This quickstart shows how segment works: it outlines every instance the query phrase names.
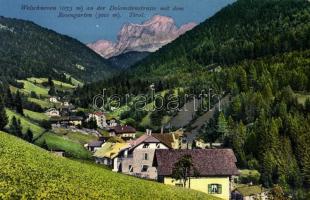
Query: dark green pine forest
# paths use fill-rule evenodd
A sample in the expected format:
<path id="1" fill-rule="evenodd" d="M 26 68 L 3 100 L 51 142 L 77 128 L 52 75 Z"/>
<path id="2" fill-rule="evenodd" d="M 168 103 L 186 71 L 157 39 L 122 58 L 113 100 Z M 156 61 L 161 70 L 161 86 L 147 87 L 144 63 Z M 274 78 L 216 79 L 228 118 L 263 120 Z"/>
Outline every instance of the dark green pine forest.
<path id="1" fill-rule="evenodd" d="M 51 30 L 39 26 L 34 23 L 29 21 L 0 17 L 0 78 L 2 81 L 11 82 L 17 79 L 23 79 L 27 77 L 51 77 L 55 79 L 65 81 L 68 76 L 71 76 L 83 82 L 89 82 L 109 77 L 109 76 L 115 72 L 115 68 L 109 66 L 108 62 L 88 48 L 83 44 L 77 40 L 67 36 L 59 34 Z"/>
<path id="2" fill-rule="evenodd" d="M 124 71 L 122 75 L 86 86 L 75 93 L 80 96 L 78 103 L 84 106 L 88 105 L 94 95 L 101 93 L 102 88 L 107 88 L 111 94 L 117 94 L 132 93 L 137 94 L 147 92 L 149 84 L 155 83 L 157 91 L 172 90 L 181 87 L 187 92 L 198 93 L 203 89 L 213 88 L 216 92 L 222 92 L 231 95 L 231 102 L 221 115 L 221 131 L 218 131 L 218 114 L 201 132 L 201 136 L 207 143 L 211 140 L 222 140 L 226 147 L 233 148 L 238 160 L 238 167 L 242 169 L 257 169 L 261 174 L 259 183 L 267 187 L 271 187 L 276 184 L 280 185 L 286 192 L 292 195 L 297 199 L 309 199 L 310 179 L 310 97 L 310 4 L 307 0 L 240 0 L 226 7 L 191 31 L 185 34 L 175 41 L 149 56 L 131 68 Z M 212 130 L 216 138 L 209 137 L 208 130 Z M 137 120 L 142 117 L 130 116 Z"/>

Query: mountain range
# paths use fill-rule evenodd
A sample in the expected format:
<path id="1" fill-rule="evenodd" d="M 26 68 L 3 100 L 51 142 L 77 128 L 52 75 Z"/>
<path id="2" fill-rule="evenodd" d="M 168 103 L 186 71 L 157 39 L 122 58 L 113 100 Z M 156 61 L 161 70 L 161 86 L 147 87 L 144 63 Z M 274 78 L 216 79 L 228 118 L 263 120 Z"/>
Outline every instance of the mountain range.
<path id="1" fill-rule="evenodd" d="M 185 24 L 180 27 L 177 26 L 173 18 L 165 16 L 155 15 L 151 19 L 147 20 L 141 24 L 135 24 L 129 23 L 125 23 L 118 34 L 117 40 L 115 43 L 111 41 L 105 40 L 99 40 L 93 43 L 87 44 L 88 48 L 89 47 L 106 59 L 130 52 L 155 52 L 163 46 L 171 42 L 177 38 L 181 35 L 195 27 L 197 23 L 190 22 L 192 23 Z"/>

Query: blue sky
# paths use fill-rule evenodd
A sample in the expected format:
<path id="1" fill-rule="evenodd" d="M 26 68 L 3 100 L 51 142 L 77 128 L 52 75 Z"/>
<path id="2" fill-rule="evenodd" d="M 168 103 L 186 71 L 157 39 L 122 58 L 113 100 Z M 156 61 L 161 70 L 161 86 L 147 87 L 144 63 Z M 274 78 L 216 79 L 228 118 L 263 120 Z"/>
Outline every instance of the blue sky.
<path id="1" fill-rule="evenodd" d="M 219 10 L 228 4 L 234 2 L 234 0 L 154 0 L 92 0 L 88 1 L 84 0 L 0 0 L 0 16 L 11 17 L 30 20 L 40 25 L 54 30 L 60 33 L 71 36 L 85 43 L 91 42 L 100 39 L 105 39 L 115 41 L 118 32 L 123 24 L 127 22 L 136 23 L 140 23 L 152 17 L 153 15 L 158 14 L 173 17 L 178 25 L 190 22 L 194 22 L 199 23 L 203 21 L 214 14 Z M 73 6 L 73 8 L 80 6 L 93 6 L 95 10 L 98 6 L 102 6 L 106 7 L 107 11 L 101 11 L 101 13 L 113 13 L 108 10 L 111 5 L 119 6 L 153 6 L 157 8 L 157 11 L 144 12 L 145 16 L 141 18 L 139 17 L 134 18 L 130 17 L 128 12 L 119 12 L 122 16 L 119 18 L 106 18 L 96 19 L 95 17 L 89 18 L 80 18 L 76 19 L 68 18 L 61 18 L 57 17 L 59 13 L 59 6 Z M 56 6 L 58 11 L 51 11 L 47 12 L 43 11 L 22 11 L 21 6 L 26 4 L 36 6 Z M 184 11 L 162 11 L 158 8 L 167 6 L 174 7 L 184 7 Z M 79 12 L 73 11 L 71 13 L 77 13 Z M 95 14 L 96 10 L 91 12 Z"/>

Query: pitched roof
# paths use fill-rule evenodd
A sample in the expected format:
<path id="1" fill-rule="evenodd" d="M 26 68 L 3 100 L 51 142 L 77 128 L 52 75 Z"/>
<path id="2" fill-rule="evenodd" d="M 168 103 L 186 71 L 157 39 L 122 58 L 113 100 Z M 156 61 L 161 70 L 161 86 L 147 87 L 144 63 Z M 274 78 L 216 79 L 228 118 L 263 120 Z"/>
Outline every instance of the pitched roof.
<path id="1" fill-rule="evenodd" d="M 145 134 L 141 136 L 135 140 L 131 141 L 129 144 L 131 145 L 131 149 L 135 148 L 136 147 L 142 143 L 159 143 L 159 142 L 163 144 L 169 148 L 172 148 L 173 138 L 174 137 L 170 134 L 159 134 L 153 133 L 150 135 Z"/>
<path id="2" fill-rule="evenodd" d="M 101 116 L 105 114 L 102 112 L 95 112 L 91 114 L 94 114 L 92 115 Z"/>
<path id="3" fill-rule="evenodd" d="M 262 186 L 257 185 L 253 185 L 251 186 L 244 186 L 236 188 L 234 191 L 238 191 L 243 197 L 259 194 L 260 194 L 267 191 L 265 187 L 264 189 Z"/>
<path id="4" fill-rule="evenodd" d="M 95 152 L 94 156 L 97 157 L 101 158 L 105 157 L 113 159 L 114 158 L 123 150 L 130 147 L 129 146 L 127 143 L 112 143 L 108 142 L 104 144 L 99 150 Z"/>
<path id="5" fill-rule="evenodd" d="M 132 149 L 133 148 L 134 148 L 146 140 L 149 136 L 145 134 L 136 139 L 129 142 L 129 143 Z"/>
<path id="6" fill-rule="evenodd" d="M 88 142 L 88 147 L 101 147 L 104 142 L 102 141 L 93 141 L 89 143 Z"/>
<path id="7" fill-rule="evenodd" d="M 217 176 L 238 175 L 239 173 L 235 163 L 237 161 L 233 151 L 230 149 L 204 149 L 182 150 L 175 150 L 159 149 L 155 151 L 154 163 L 157 167 L 158 175 L 169 176 L 171 175 L 175 164 L 182 156 L 189 155 L 192 157 L 193 164 L 200 176 Z"/>
<path id="8" fill-rule="evenodd" d="M 159 134 L 153 133 L 152 136 L 154 137 L 164 144 L 170 148 L 172 148 L 172 143 L 174 142 L 173 135 L 171 134 Z"/>
<path id="9" fill-rule="evenodd" d="M 112 128 L 111 127 L 111 131 L 115 131 L 116 134 L 131 133 L 135 133 L 136 131 L 136 129 L 128 125 L 123 126 L 117 125 L 119 126 L 116 126 Z"/>
<path id="10" fill-rule="evenodd" d="M 56 108 L 51 108 L 45 111 L 45 112 L 58 111 Z"/>

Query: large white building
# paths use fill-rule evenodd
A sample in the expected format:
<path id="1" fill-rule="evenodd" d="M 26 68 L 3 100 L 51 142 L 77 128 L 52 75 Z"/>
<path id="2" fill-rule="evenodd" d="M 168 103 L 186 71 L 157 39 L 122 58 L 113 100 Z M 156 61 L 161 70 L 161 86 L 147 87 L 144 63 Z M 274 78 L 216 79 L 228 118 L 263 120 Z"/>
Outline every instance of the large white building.
<path id="1" fill-rule="evenodd" d="M 89 120 L 94 119 L 96 122 L 98 127 L 102 129 L 107 127 L 106 117 L 104 113 L 100 112 L 93 112 L 95 113 L 90 113 L 88 119 Z"/>

